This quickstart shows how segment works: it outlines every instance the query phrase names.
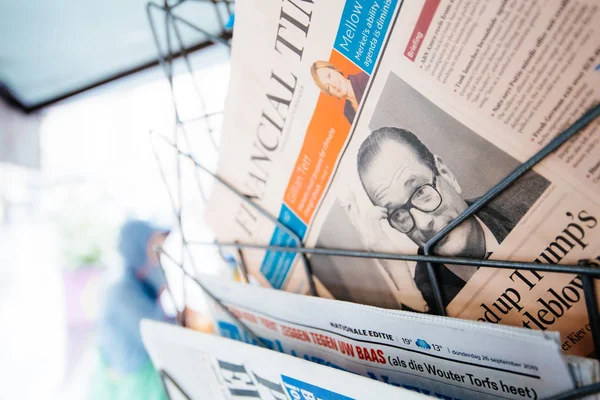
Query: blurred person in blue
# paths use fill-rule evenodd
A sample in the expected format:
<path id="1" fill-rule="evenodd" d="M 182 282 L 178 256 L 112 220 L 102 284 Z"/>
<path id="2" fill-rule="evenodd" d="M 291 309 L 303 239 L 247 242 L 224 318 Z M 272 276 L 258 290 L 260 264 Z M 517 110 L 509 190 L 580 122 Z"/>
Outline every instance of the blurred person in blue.
<path id="1" fill-rule="evenodd" d="M 140 322 L 143 318 L 168 322 L 176 322 L 173 318 L 167 316 L 160 303 L 160 296 L 166 284 L 166 279 L 160 266 L 156 249 L 164 243 L 170 231 L 153 226 L 147 222 L 139 220 L 128 220 L 121 229 L 119 240 L 119 251 L 123 257 L 124 267 L 119 279 L 109 285 L 105 292 L 100 312 L 99 327 L 98 331 L 99 337 L 100 367 L 92 386 L 91 399 L 132 400 L 138 399 L 157 400 L 167 398 L 159 375 L 155 369 L 144 347 L 139 329 Z"/>

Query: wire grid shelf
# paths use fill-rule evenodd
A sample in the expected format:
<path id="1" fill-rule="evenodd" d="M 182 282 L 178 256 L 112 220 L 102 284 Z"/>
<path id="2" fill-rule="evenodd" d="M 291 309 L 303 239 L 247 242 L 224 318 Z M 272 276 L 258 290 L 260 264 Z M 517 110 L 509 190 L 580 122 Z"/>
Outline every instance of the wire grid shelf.
<path id="1" fill-rule="evenodd" d="M 187 121 L 180 119 L 173 84 L 173 61 L 180 55 L 187 72 L 194 80 L 194 89 L 203 105 L 201 115 L 197 119 L 205 121 L 214 147 L 214 151 L 218 152 L 218 145 L 212 136 L 214 129 L 207 120 L 215 114 L 206 112 L 202 92 L 198 86 L 190 58 L 190 54 L 183 41 L 179 26 L 186 26 L 204 35 L 214 43 L 230 47 L 231 34 L 226 27 L 225 18 L 232 18 L 233 0 L 180 0 L 172 4 L 166 0 L 163 4 L 148 3 L 146 11 L 156 46 L 160 63 L 170 84 L 175 118 L 174 136 L 172 140 L 156 133 L 150 132 L 175 151 L 176 156 L 177 174 L 177 190 L 181 199 L 181 161 L 192 163 L 196 172 L 195 176 L 202 198 L 206 202 L 206 192 L 199 177 L 201 173 L 207 175 L 279 228 L 292 237 L 295 245 L 288 247 L 243 243 L 231 243 L 188 241 L 183 231 L 181 206 L 169 192 L 171 202 L 181 234 L 182 256 L 180 262 L 163 249 L 157 249 L 160 255 L 181 269 L 183 276 L 195 282 L 210 299 L 221 306 L 228 315 L 247 331 L 248 336 L 260 346 L 266 347 L 259 337 L 243 322 L 233 315 L 198 277 L 189 246 L 211 246 L 223 250 L 236 251 L 239 273 L 248 283 L 248 273 L 244 261 L 243 250 L 261 250 L 296 254 L 300 256 L 301 265 L 308 279 L 310 294 L 317 295 L 308 254 L 336 257 L 370 258 L 386 260 L 420 261 L 425 263 L 435 299 L 435 306 L 431 313 L 446 316 L 437 273 L 440 264 L 457 264 L 474 267 L 540 271 L 580 275 L 583 285 L 583 290 L 595 349 L 600 349 L 600 317 L 596 300 L 594 281 L 600 277 L 600 270 L 598 262 L 582 259 L 578 265 L 551 264 L 458 257 L 438 256 L 433 253 L 434 246 L 460 224 L 489 203 L 536 165 L 579 133 L 600 115 L 600 104 L 595 105 L 578 120 L 557 136 L 537 153 L 514 170 L 426 243 L 422 254 L 401 254 L 316 247 L 310 248 L 304 247 L 298 236 L 274 216 L 219 176 L 188 151 L 190 138 L 185 128 Z M 186 2 L 212 3 L 222 30 L 217 36 L 177 15 L 177 7 Z M 555 400 L 577 399 L 600 392 L 600 382 L 572 390 L 551 398 Z M 185 398 L 190 398 L 172 376 L 165 371 L 160 371 L 167 393 L 170 384 Z M 157 12 L 164 18 L 166 45 L 159 43 L 158 27 L 153 14 Z M 183 264 L 183 253 L 187 254 L 192 266 L 191 272 Z M 165 184 L 169 190 L 167 178 L 161 168 L 161 173 Z M 185 318 L 178 321 L 185 326 Z"/>

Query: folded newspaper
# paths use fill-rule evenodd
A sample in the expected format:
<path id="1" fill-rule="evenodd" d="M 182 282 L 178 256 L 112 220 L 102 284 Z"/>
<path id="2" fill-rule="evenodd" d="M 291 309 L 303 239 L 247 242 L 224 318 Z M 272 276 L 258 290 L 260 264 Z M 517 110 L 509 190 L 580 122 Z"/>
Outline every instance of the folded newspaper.
<path id="1" fill-rule="evenodd" d="M 230 86 L 227 102 L 218 174 L 290 229 L 293 235 L 262 216 L 257 210 L 219 185 L 210 196 L 206 218 L 220 240 L 288 246 L 299 245 L 416 254 L 429 239 L 522 162 L 530 157 L 600 100 L 600 6 L 596 0 L 473 1 L 469 0 L 328 0 L 247 0 L 237 3 Z M 600 261 L 600 119 L 596 121 L 447 236 L 434 249 L 439 255 L 574 264 L 581 259 Z M 443 301 L 451 317 L 561 332 L 563 352 L 574 355 L 590 355 L 594 350 L 580 276 L 531 271 L 502 270 L 443 264 L 438 272 Z M 315 256 L 310 259 L 319 295 L 383 307 L 428 312 L 435 304 L 425 263 Z M 243 250 L 250 275 L 263 286 L 307 294 L 309 281 L 296 254 L 271 251 Z"/>
<path id="2" fill-rule="evenodd" d="M 450 399 L 545 398 L 585 384 L 597 382 L 598 361 L 563 355 L 560 348 L 559 335 L 555 332 L 544 332 L 506 326 L 500 326 L 396 310 L 389 310 L 339 301 L 299 295 L 226 281 L 203 275 L 201 281 L 227 310 L 214 301 L 209 301 L 216 333 L 222 336 L 254 344 L 259 340 L 268 348 L 337 369 L 362 375 L 385 383 L 441 398 Z M 188 301 L 192 307 L 202 301 L 202 291 L 198 285 L 187 285 Z"/>
<path id="3" fill-rule="evenodd" d="M 246 344 L 225 339 L 166 324 L 146 320 L 141 323 L 142 337 L 157 370 L 162 371 L 170 399 L 259 399 L 315 400 L 320 399 L 344 400 L 361 399 L 425 399 L 426 397 L 417 393 L 387 385 L 331 368 L 315 365 L 303 360 Z"/>

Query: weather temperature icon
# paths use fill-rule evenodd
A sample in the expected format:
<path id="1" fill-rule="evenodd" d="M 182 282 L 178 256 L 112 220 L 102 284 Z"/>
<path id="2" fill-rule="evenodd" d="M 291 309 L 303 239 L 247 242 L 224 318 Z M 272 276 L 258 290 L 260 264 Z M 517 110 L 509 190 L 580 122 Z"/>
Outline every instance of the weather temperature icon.
<path id="1" fill-rule="evenodd" d="M 418 347 L 429 350 L 431 347 L 428 342 L 422 339 L 417 339 L 417 340 L 415 343 Z"/>

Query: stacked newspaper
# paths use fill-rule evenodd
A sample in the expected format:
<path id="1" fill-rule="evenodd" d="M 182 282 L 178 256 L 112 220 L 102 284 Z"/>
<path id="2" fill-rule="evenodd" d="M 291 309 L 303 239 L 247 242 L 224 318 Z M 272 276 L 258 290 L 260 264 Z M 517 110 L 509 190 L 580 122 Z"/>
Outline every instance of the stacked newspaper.
<path id="1" fill-rule="evenodd" d="M 276 226 L 254 208 L 222 186 L 215 187 L 208 204 L 207 220 L 221 241 L 293 246 L 299 245 L 416 254 L 427 241 L 522 162 L 530 157 L 600 100 L 600 6 L 596 0 L 473 1 L 469 0 L 327 0 L 246 0 L 237 4 L 231 76 L 218 170 L 219 175 L 280 222 Z M 600 261 L 600 123 L 598 119 L 479 212 L 461 224 L 436 246 L 436 255 L 574 264 L 581 259 Z M 446 312 L 453 317 L 562 333 L 560 347 L 567 354 L 585 356 L 594 352 L 580 276 L 533 271 L 502 270 L 443 264 L 438 273 Z M 390 308 L 428 312 L 436 305 L 424 263 L 315 256 L 310 259 L 319 296 Z M 310 283 L 298 255 L 274 251 L 243 250 L 250 276 L 263 286 L 306 294 Z"/>
<path id="2" fill-rule="evenodd" d="M 146 320 L 142 322 L 142 336 L 156 369 L 160 371 L 170 399 L 215 399 L 270 399 L 311 400 L 322 399 L 343 400 L 380 398 L 389 399 L 405 399 L 410 400 L 425 399 L 425 396 L 406 390 L 398 389 L 365 378 L 322 366 L 314 365 L 309 362 L 249 345 L 161 323 Z"/>
<path id="3" fill-rule="evenodd" d="M 570 356 L 568 361 L 561 351 L 557 332 L 544 332 L 512 327 L 495 326 L 468 321 L 372 307 L 345 302 L 304 296 L 230 282 L 203 275 L 200 280 L 216 300 L 209 301 L 217 333 L 225 337 L 253 344 L 257 344 L 322 365 L 368 377 L 378 381 L 440 398 L 483 399 L 497 399 L 546 398 L 586 384 L 598 382 L 598 361 Z M 199 302 L 202 291 L 198 285 L 188 286 L 188 299 L 193 303 Z"/>

